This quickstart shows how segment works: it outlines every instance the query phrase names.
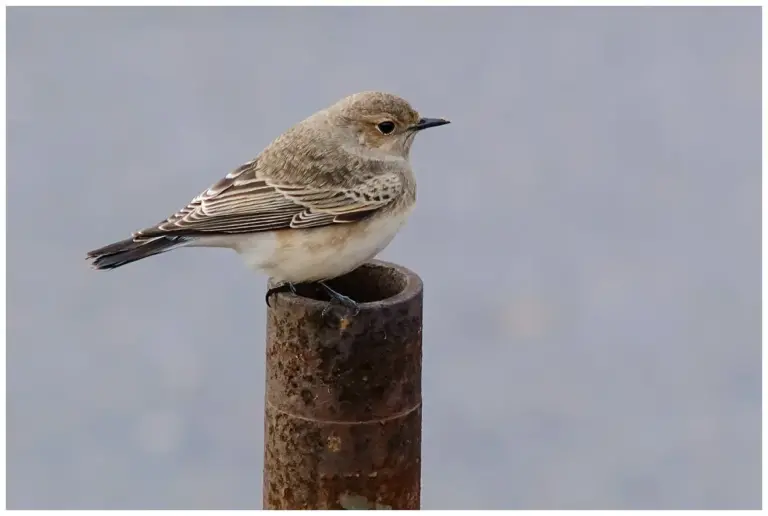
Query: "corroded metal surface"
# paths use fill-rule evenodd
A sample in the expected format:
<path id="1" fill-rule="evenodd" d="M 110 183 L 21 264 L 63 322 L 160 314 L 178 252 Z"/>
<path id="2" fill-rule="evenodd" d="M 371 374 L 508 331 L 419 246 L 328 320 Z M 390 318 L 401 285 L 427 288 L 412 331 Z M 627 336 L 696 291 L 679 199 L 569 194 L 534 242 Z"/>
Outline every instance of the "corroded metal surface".
<path id="1" fill-rule="evenodd" d="M 286 293 L 276 295 L 268 312 L 268 324 L 265 421 L 264 509 L 418 509 L 420 505 L 422 284 L 418 276 L 405 268 L 378 261 L 366 265 L 333 283 L 335 288 L 357 300 L 370 301 L 361 304 L 359 314 L 341 318 L 322 314 L 326 302 Z"/>

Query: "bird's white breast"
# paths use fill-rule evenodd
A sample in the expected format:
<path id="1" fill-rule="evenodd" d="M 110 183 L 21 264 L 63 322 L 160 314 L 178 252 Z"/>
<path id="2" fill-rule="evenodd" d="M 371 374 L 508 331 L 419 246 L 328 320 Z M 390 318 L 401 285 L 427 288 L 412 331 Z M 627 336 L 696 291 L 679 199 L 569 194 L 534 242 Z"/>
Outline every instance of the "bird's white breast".
<path id="1" fill-rule="evenodd" d="M 296 283 L 328 279 L 343 275 L 369 260 L 385 248 L 405 222 L 410 209 L 376 215 L 362 222 L 343 224 L 335 224 L 327 227 L 297 230 L 293 229 L 239 236 L 233 247 L 243 258 L 249 267 L 261 270 L 279 281 L 287 281 Z"/>

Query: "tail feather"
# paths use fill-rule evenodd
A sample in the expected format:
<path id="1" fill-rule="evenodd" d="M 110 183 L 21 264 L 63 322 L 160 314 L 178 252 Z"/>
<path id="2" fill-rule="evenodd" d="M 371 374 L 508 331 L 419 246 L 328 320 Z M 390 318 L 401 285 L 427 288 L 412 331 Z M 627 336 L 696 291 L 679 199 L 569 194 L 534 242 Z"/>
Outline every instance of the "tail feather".
<path id="1" fill-rule="evenodd" d="M 96 269 L 101 270 L 113 269 L 144 258 L 169 251 L 182 246 L 188 242 L 188 238 L 182 237 L 171 237 L 163 236 L 144 240 L 128 239 L 111 244 L 87 253 L 87 259 L 91 260 L 91 266 Z"/>

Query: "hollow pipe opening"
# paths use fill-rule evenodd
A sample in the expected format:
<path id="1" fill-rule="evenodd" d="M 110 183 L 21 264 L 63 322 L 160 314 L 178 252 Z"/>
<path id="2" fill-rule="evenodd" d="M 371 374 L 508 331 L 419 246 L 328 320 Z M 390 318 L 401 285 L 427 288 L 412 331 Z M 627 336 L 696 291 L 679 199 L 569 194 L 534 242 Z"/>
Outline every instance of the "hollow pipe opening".
<path id="1" fill-rule="evenodd" d="M 342 276 L 326 281 L 326 284 L 336 291 L 351 298 L 362 305 L 374 306 L 381 304 L 392 304 L 405 298 L 409 298 L 421 289 L 421 281 L 414 273 L 403 267 L 391 263 L 375 260 L 364 264 L 352 271 Z M 319 285 L 311 283 L 295 284 L 298 297 L 288 293 L 281 293 L 280 296 L 298 301 L 314 300 L 324 303 L 329 301 L 328 295 Z M 275 284 L 270 280 L 270 286 Z"/>

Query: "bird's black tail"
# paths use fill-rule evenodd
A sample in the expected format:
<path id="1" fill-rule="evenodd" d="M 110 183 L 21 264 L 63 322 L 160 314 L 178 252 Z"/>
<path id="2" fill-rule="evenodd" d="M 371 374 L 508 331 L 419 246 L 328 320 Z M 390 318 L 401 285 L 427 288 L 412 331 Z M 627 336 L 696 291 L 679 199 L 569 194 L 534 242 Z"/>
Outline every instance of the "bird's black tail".
<path id="1" fill-rule="evenodd" d="M 87 259 L 91 261 L 91 266 L 96 269 L 101 270 L 113 269 L 144 258 L 172 250 L 187 243 L 188 239 L 181 237 L 172 237 L 163 236 L 142 240 L 128 239 L 111 244 L 87 253 Z"/>

